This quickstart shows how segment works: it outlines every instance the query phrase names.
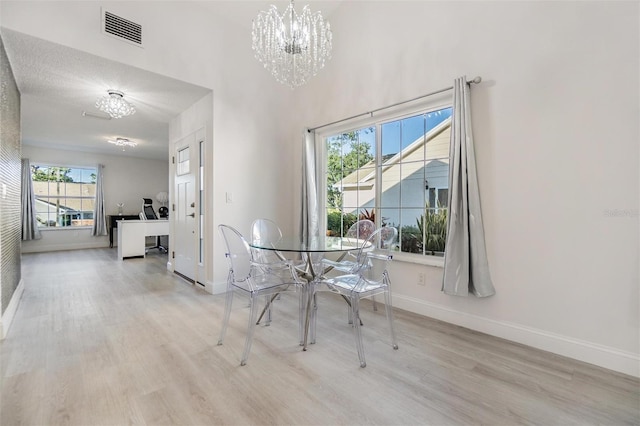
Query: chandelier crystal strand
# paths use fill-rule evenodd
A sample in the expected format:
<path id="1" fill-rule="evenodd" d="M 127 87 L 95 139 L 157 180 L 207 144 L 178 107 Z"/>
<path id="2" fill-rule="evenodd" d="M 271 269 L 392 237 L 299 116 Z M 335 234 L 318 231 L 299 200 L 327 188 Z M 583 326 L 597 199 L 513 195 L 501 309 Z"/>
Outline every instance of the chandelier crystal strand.
<path id="1" fill-rule="evenodd" d="M 270 71 L 277 81 L 294 88 L 306 83 L 309 78 L 316 75 L 324 66 L 331 55 L 332 45 L 332 35 L 329 23 L 322 18 L 321 12 L 312 13 L 306 5 L 299 16 L 296 12 L 292 1 L 281 16 L 275 6 L 271 5 L 268 11 L 261 11 L 253 22 L 252 33 L 252 47 L 255 53 L 255 57 Z"/>
<path id="2" fill-rule="evenodd" d="M 124 95 L 122 92 L 115 90 L 108 90 L 108 95 L 98 99 L 95 106 L 102 111 L 109 114 L 113 118 L 119 118 L 133 114 L 136 112 L 135 107 L 124 99 Z"/>

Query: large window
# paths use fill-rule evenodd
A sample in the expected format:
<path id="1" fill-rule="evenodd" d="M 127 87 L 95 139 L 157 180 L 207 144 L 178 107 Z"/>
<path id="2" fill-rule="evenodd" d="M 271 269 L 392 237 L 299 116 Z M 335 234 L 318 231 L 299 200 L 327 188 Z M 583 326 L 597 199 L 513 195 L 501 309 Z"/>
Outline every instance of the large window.
<path id="1" fill-rule="evenodd" d="M 452 108 L 425 111 L 390 121 L 374 121 L 356 130 L 332 135 L 326 138 L 326 213 L 327 235 L 342 235 L 356 220 L 367 218 L 373 220 L 379 226 L 393 226 L 399 230 L 399 251 L 424 255 L 443 255 L 445 250 L 448 198 L 449 153 L 450 128 Z"/>
<path id="2" fill-rule="evenodd" d="M 36 199 L 36 215 L 39 227 L 43 228 L 60 227 L 85 227 L 92 226 L 94 221 L 93 217 L 94 211 L 97 172 L 95 168 L 77 168 L 42 165 L 32 165 L 31 169 L 33 185 Z"/>

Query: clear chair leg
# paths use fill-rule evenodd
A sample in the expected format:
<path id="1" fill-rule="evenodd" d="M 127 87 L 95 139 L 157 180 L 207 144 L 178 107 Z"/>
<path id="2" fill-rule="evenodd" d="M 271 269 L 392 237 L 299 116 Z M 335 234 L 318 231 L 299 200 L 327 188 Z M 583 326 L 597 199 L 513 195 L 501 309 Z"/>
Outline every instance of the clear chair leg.
<path id="1" fill-rule="evenodd" d="M 304 346 L 304 336 L 305 314 L 306 289 L 306 285 L 305 287 L 301 288 L 299 292 L 299 338 L 300 346 Z"/>
<path id="2" fill-rule="evenodd" d="M 359 319 L 359 298 L 354 296 L 351 300 L 352 315 L 353 319 L 353 324 L 354 338 L 355 338 L 358 355 L 360 361 L 360 365 L 362 368 L 366 367 L 366 362 L 364 353 L 364 349 L 362 340 L 361 325 Z"/>
<path id="3" fill-rule="evenodd" d="M 391 302 L 391 294 L 389 290 L 384 293 L 385 299 L 385 310 L 389 327 L 392 347 L 397 350 L 398 348 L 395 331 L 394 327 L 393 314 Z"/>
<path id="4" fill-rule="evenodd" d="M 255 330 L 257 318 L 258 311 L 257 306 L 257 302 L 256 298 L 252 296 L 251 299 L 250 304 L 249 323 L 248 327 L 246 340 L 244 349 L 241 360 L 241 366 L 245 366 L 249 355 L 251 348 L 253 336 Z"/>
<path id="5" fill-rule="evenodd" d="M 312 306 L 310 331 L 310 335 L 309 344 L 316 344 L 316 336 L 317 314 L 318 307 L 317 300 L 317 296 L 314 290 L 312 297 Z"/>
<path id="6" fill-rule="evenodd" d="M 225 301 L 225 308 L 220 336 L 218 341 L 218 345 L 222 345 L 225 337 L 230 317 L 231 309 L 233 298 L 233 294 L 234 292 L 232 287 L 228 284 L 227 291 Z"/>
<path id="7" fill-rule="evenodd" d="M 348 306 L 347 313 L 348 311 L 348 324 L 353 324 L 354 317 L 353 316 L 353 312 L 351 306 L 351 302 L 349 298 L 343 295 L 342 294 L 343 299 L 344 299 Z M 361 327 L 363 324 L 362 320 L 358 317 L 358 320 Z"/>

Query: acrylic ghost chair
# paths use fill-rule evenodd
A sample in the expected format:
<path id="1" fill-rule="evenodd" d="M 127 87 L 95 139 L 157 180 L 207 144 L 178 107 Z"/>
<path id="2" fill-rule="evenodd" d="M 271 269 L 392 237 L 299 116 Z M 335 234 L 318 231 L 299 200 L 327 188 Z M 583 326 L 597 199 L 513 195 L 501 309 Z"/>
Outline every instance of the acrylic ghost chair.
<path id="1" fill-rule="evenodd" d="M 358 261 L 348 273 L 331 278 L 326 278 L 312 288 L 312 296 L 318 291 L 329 291 L 340 295 L 350 302 L 351 316 L 354 320 L 352 324 L 356 345 L 361 367 L 365 367 L 366 363 L 362 338 L 360 315 L 359 309 L 361 299 L 370 297 L 380 294 L 384 294 L 385 310 L 393 349 L 398 349 L 394 328 L 391 298 L 391 285 L 387 268 L 392 258 L 392 252 L 395 247 L 398 233 L 397 229 L 393 227 L 381 227 L 370 236 L 359 250 Z"/>
<path id="2" fill-rule="evenodd" d="M 370 235 L 372 235 L 376 229 L 375 223 L 370 220 L 364 219 L 356 222 L 348 229 L 344 237 L 344 238 L 355 241 L 360 245 L 364 244 Z M 343 260 L 336 261 L 329 259 L 322 259 L 323 266 L 326 268 L 333 269 L 344 272 L 350 272 L 359 262 L 358 257 L 362 251 L 358 251 L 354 253 L 349 252 Z"/>
<path id="3" fill-rule="evenodd" d="M 226 245 L 226 251 L 225 255 L 229 264 L 229 268 L 224 316 L 218 345 L 222 345 L 228 328 L 234 292 L 242 293 L 249 297 L 250 303 L 249 320 L 245 344 L 241 359 L 241 365 L 245 365 L 249 356 L 256 324 L 257 313 L 262 304 L 257 302 L 265 297 L 269 304 L 271 299 L 269 296 L 283 292 L 297 289 L 298 283 L 294 278 L 295 273 L 290 265 L 286 266 L 290 271 L 289 280 L 279 274 L 275 274 L 264 269 L 260 263 L 254 260 L 249 244 L 237 230 L 227 225 L 219 225 L 219 230 L 222 235 Z"/>
<path id="4" fill-rule="evenodd" d="M 282 239 L 282 232 L 277 223 L 269 219 L 260 218 L 253 221 L 251 228 L 251 240 L 262 246 L 276 246 Z M 288 263 L 295 267 L 303 268 L 305 263 L 301 261 L 286 259 L 284 255 L 279 251 L 275 250 L 254 249 L 252 249 L 255 259 L 266 265 L 272 264 L 275 272 L 278 268 L 282 269 L 282 263 Z"/>
<path id="5" fill-rule="evenodd" d="M 352 240 L 360 246 L 366 243 L 367 239 L 375 232 L 376 228 L 375 223 L 365 218 L 354 223 L 348 230 L 345 235 L 345 238 Z M 364 251 L 360 250 L 354 253 L 350 252 L 346 254 L 346 258 L 342 260 L 336 261 L 329 259 L 322 259 L 323 266 L 327 272 L 333 270 L 340 271 L 346 273 L 352 273 L 354 268 L 358 268 L 360 264 L 359 257 L 365 253 Z M 351 324 L 353 319 L 351 314 L 351 310 L 349 310 L 349 324 Z M 377 305 L 374 297 L 373 302 L 374 310 L 377 311 Z M 349 303 L 345 296 L 345 300 Z"/>
<path id="6" fill-rule="evenodd" d="M 252 248 L 253 258 L 264 271 L 281 276 L 286 280 L 291 278 L 292 271 L 294 271 L 294 279 L 299 287 L 305 291 L 304 282 L 295 271 L 304 268 L 304 262 L 287 259 L 280 251 Z M 251 241 L 261 246 L 266 247 L 270 246 L 275 247 L 282 239 L 282 232 L 277 223 L 269 219 L 261 218 L 256 220 L 252 223 L 251 230 Z M 266 313 L 265 325 L 269 325 L 272 319 L 271 314 L 271 305 L 276 298 L 279 298 L 279 294 L 269 295 L 270 301 L 266 301 L 265 308 L 257 319 L 257 323 L 261 322 L 262 316 Z M 304 304 L 303 291 L 301 291 L 299 302 L 299 318 L 304 318 Z M 301 325 L 300 330 L 300 342 L 303 343 L 303 331 Z"/>
<path id="7" fill-rule="evenodd" d="M 250 234 L 252 242 L 258 242 L 264 245 L 277 244 L 282 238 L 282 232 L 278 225 L 274 221 L 267 219 L 255 219 L 251 226 L 251 234 Z M 252 248 L 255 258 L 261 259 L 261 262 L 266 264 L 271 263 L 278 264 L 285 258 L 278 251 L 256 249 Z"/>

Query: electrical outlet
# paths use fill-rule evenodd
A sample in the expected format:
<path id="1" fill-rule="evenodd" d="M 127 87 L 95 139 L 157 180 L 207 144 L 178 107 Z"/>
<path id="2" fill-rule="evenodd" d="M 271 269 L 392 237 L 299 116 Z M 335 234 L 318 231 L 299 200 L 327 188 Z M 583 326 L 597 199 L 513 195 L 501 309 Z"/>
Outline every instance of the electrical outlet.
<path id="1" fill-rule="evenodd" d="M 424 286 L 426 285 L 425 280 L 425 274 L 421 272 L 421 273 L 418 274 L 418 280 L 417 284 L 420 286 Z"/>

